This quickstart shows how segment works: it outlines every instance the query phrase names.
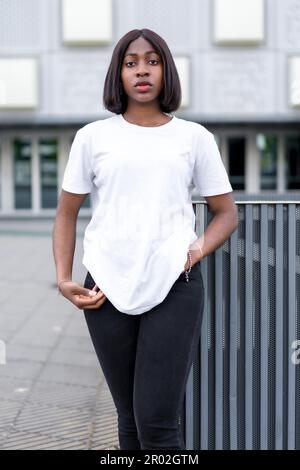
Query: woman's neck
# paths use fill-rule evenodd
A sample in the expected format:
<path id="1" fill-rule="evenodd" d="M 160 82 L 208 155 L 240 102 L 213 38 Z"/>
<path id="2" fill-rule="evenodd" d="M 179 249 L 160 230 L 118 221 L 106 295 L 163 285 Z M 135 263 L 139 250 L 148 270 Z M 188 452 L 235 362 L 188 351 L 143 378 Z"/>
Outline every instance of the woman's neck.
<path id="1" fill-rule="evenodd" d="M 135 124 L 143 126 L 150 126 L 161 125 L 169 121 L 171 118 L 161 111 L 158 111 L 154 113 L 150 113 L 142 111 L 130 111 L 126 110 L 123 115 L 124 118 L 129 122 L 133 124 Z"/>

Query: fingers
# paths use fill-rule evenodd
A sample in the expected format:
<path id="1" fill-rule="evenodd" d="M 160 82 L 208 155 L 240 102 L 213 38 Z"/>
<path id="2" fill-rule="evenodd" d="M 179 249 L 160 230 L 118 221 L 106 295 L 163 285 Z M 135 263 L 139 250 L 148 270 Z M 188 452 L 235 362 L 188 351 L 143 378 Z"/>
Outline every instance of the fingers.
<path id="1" fill-rule="evenodd" d="M 95 305 L 101 300 L 105 297 L 104 293 L 101 291 L 99 291 L 92 297 L 80 294 L 79 295 L 75 295 L 76 303 L 77 307 L 80 308 L 85 308 L 89 306 L 93 306 Z"/>
<path id="2" fill-rule="evenodd" d="M 84 297 L 94 298 L 97 295 L 94 295 L 98 292 L 98 288 L 100 292 L 101 292 L 96 283 L 92 289 L 86 288 L 81 288 L 79 291 L 81 296 Z"/>
<path id="3" fill-rule="evenodd" d="M 94 288 L 92 289 L 81 287 L 76 287 L 76 291 L 75 289 L 76 294 L 74 295 L 80 295 L 84 297 L 93 297 L 95 296 L 95 292 Z"/>
<path id="4" fill-rule="evenodd" d="M 83 309 L 98 309 L 106 300 L 107 299 L 105 295 L 104 294 L 95 302 L 97 303 L 90 304 L 92 303 L 86 304 L 83 306 L 79 308 Z"/>
<path id="5" fill-rule="evenodd" d="M 89 305 L 84 307 L 84 309 L 91 310 L 95 310 L 101 307 L 103 303 L 107 300 L 106 296 L 102 297 L 104 298 L 99 299 L 99 301 L 94 305 Z"/>
<path id="6" fill-rule="evenodd" d="M 79 297 L 82 302 L 86 304 L 95 304 L 98 300 L 104 296 L 104 293 L 101 291 L 98 292 L 94 294 L 96 295 L 91 296 L 81 295 L 81 294 L 76 297 Z"/>
<path id="7" fill-rule="evenodd" d="M 84 305 L 92 305 L 96 303 L 104 294 L 104 293 L 100 291 L 98 292 L 93 291 L 95 292 L 93 296 L 84 294 L 75 294 L 74 296 L 78 302 L 82 303 Z"/>

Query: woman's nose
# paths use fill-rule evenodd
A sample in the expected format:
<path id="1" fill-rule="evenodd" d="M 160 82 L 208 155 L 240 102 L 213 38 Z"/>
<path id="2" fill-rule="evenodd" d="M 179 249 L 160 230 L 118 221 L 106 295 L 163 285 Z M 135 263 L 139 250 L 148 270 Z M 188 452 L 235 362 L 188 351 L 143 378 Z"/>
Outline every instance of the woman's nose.
<path id="1" fill-rule="evenodd" d="M 137 70 L 136 72 L 139 76 L 148 75 L 148 71 L 146 66 L 145 64 L 141 64 L 137 66 Z"/>
<path id="2" fill-rule="evenodd" d="M 139 71 L 138 69 L 137 74 L 137 76 L 140 77 L 147 77 L 149 74 L 143 70 Z"/>

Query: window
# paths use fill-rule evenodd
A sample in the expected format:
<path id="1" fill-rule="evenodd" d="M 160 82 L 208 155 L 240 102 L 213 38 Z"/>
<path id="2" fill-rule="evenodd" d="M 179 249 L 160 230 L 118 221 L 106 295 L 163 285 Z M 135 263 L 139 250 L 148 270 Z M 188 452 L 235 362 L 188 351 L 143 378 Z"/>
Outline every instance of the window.
<path id="1" fill-rule="evenodd" d="M 256 44 L 261 43 L 264 39 L 264 0 L 214 0 L 214 39 L 217 44 Z"/>
<path id="2" fill-rule="evenodd" d="M 11 108 L 36 108 L 38 105 L 38 93 L 37 86 L 38 81 L 37 72 L 37 63 L 36 59 L 26 58 L 19 59 L 7 58 L 0 58 L 0 108 L 8 109 Z"/>
<path id="3" fill-rule="evenodd" d="M 182 98 L 180 106 L 181 108 L 186 107 L 189 105 L 190 98 L 189 97 L 189 59 L 186 57 L 174 57 L 174 61 L 177 69 L 180 81 L 182 92 Z"/>
<path id="4" fill-rule="evenodd" d="M 112 36 L 112 5 L 111 0 L 63 0 L 62 5 L 62 19 L 63 23 L 62 27 L 63 33 L 63 39 L 66 44 L 93 44 L 110 43 Z"/>
<path id="5" fill-rule="evenodd" d="M 298 57 L 290 57 L 289 60 L 289 105 L 292 107 L 300 107 L 300 56 Z"/>

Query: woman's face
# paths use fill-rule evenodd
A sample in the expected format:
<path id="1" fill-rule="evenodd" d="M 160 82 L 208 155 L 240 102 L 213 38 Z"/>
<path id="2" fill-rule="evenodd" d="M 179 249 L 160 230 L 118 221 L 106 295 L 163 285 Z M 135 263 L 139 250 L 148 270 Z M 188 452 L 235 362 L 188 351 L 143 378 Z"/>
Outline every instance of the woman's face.
<path id="1" fill-rule="evenodd" d="M 128 100 L 135 101 L 139 103 L 144 103 L 156 100 L 160 93 L 163 85 L 163 65 L 162 60 L 158 53 L 154 51 L 154 47 L 146 40 L 142 36 L 131 42 L 125 52 L 121 69 L 121 78 L 125 92 L 128 96 Z M 151 83 L 147 86 L 137 86 L 137 82 L 143 82 L 143 81 Z"/>

